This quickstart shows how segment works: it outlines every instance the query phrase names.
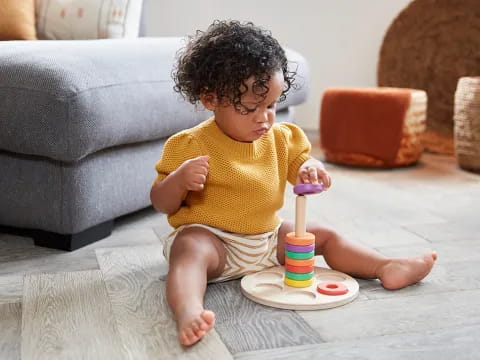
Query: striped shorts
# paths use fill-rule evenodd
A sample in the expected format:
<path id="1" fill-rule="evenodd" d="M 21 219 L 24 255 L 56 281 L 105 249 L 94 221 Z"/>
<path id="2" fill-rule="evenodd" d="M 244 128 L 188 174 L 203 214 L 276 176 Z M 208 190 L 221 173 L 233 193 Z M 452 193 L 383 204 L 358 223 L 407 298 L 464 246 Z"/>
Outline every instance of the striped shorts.
<path id="1" fill-rule="evenodd" d="M 170 249 L 178 233 L 182 230 L 188 227 L 201 227 L 210 231 L 215 235 L 223 242 L 226 252 L 226 262 L 224 270 L 221 275 L 217 278 L 209 280 L 209 283 L 214 282 L 219 282 L 239 278 L 247 274 L 260 271 L 267 268 L 280 265 L 277 259 L 277 243 L 279 224 L 273 231 L 261 234 L 249 235 L 227 232 L 220 229 L 201 224 L 187 224 L 179 227 L 163 239 L 163 252 L 166 259 L 169 260 Z"/>

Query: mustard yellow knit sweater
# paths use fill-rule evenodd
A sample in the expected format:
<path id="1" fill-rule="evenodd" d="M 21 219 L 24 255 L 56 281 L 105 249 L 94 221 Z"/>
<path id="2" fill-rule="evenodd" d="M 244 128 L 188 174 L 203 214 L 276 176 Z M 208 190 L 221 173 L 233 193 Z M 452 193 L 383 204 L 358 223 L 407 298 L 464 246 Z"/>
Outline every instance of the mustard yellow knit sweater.
<path id="1" fill-rule="evenodd" d="M 219 228 L 231 232 L 247 234 L 256 234 L 272 231 L 281 221 L 276 213 L 283 205 L 286 182 L 295 183 L 299 166 L 309 159 L 310 143 L 301 129 L 291 123 L 276 123 L 268 133 L 252 143 L 246 143 L 233 140 L 220 130 L 213 117 L 195 127 L 173 135 L 166 143 L 161 158 L 156 165 L 158 176 L 156 181 L 162 180 L 186 160 L 203 155 L 210 155 L 209 171 L 203 191 L 197 192 L 191 191 L 185 194 L 184 202 L 177 212 L 168 215 L 168 222 L 175 228 L 184 224 L 199 223 Z"/>

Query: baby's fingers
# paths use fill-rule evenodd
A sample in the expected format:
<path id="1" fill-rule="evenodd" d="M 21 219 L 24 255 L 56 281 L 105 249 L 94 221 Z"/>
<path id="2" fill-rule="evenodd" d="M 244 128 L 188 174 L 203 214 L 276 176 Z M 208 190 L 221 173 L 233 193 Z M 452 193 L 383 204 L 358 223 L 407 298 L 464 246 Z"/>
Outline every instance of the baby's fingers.
<path id="1" fill-rule="evenodd" d="M 187 178 L 185 179 L 186 181 L 186 189 L 189 191 L 200 191 L 204 189 L 204 185 L 207 177 L 206 174 L 198 173 L 189 173 Z"/>
<path id="2" fill-rule="evenodd" d="M 321 169 L 317 169 L 317 175 L 318 177 L 322 183 L 326 191 L 331 185 L 331 179 L 329 175 L 325 170 Z"/>
<path id="3" fill-rule="evenodd" d="M 309 180 L 310 183 L 314 185 L 318 185 L 318 179 L 317 168 L 313 167 L 308 167 L 305 169 L 307 169 Z"/>
<path id="4" fill-rule="evenodd" d="M 209 163 L 209 159 L 211 158 L 207 155 L 203 155 L 193 159 L 196 163 L 197 163 L 201 165 L 206 166 L 208 169 Z"/>
<path id="5" fill-rule="evenodd" d="M 197 183 L 193 182 L 188 185 L 187 190 L 192 191 L 202 191 L 204 188 L 204 183 Z"/>
<path id="6" fill-rule="evenodd" d="M 308 168 L 301 168 L 298 175 L 301 181 L 301 183 L 310 183 L 310 180 Z"/>

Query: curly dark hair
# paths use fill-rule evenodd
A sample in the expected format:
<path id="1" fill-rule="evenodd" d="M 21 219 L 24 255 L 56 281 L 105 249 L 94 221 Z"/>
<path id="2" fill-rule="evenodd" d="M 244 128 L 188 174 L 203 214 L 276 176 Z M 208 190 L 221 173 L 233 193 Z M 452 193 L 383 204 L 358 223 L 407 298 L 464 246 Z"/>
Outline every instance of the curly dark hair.
<path id="1" fill-rule="evenodd" d="M 252 91 L 261 98 L 265 99 L 269 90 L 268 83 L 272 75 L 277 71 L 282 71 L 284 78 L 284 90 L 281 95 L 279 101 L 284 101 L 287 93 L 291 87 L 295 87 L 294 80 L 296 72 L 288 70 L 288 62 L 284 51 L 276 39 L 272 37 L 271 32 L 256 26 L 252 22 L 242 23 L 235 21 L 223 21 L 215 20 L 205 32 L 198 30 L 195 35 L 188 37 L 187 45 L 177 52 L 177 62 L 171 74 L 175 82 L 174 90 L 179 93 L 192 104 L 196 104 L 200 99 L 200 94 L 213 94 L 222 102 L 226 100 L 233 105 L 236 111 L 242 114 L 247 114 L 255 110 L 247 107 L 241 103 L 242 95 L 249 91 L 245 81 L 253 76 L 254 80 Z"/>

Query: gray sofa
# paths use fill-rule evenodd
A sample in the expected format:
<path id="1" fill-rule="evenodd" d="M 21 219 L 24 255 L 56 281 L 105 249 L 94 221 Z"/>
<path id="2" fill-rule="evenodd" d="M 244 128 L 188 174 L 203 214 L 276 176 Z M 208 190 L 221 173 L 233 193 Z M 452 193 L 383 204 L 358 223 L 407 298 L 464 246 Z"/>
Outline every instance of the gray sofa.
<path id="1" fill-rule="evenodd" d="M 155 177 L 154 163 L 159 159 L 165 140 L 175 132 L 195 125 L 211 116 L 208 112 L 196 109 L 173 92 L 171 74 L 174 55 L 184 42 L 179 38 L 141 38 L 137 39 L 69 41 L 24 41 L 0 42 L 0 232 L 12 232 L 32 237 L 37 245 L 69 250 L 73 250 L 109 235 L 115 218 L 149 206 L 149 189 Z M 308 93 L 308 68 L 304 58 L 294 51 L 287 50 L 288 58 L 297 69 L 300 88 L 293 91 L 279 108 L 278 121 L 293 121 L 293 106 L 304 102 Z"/>

